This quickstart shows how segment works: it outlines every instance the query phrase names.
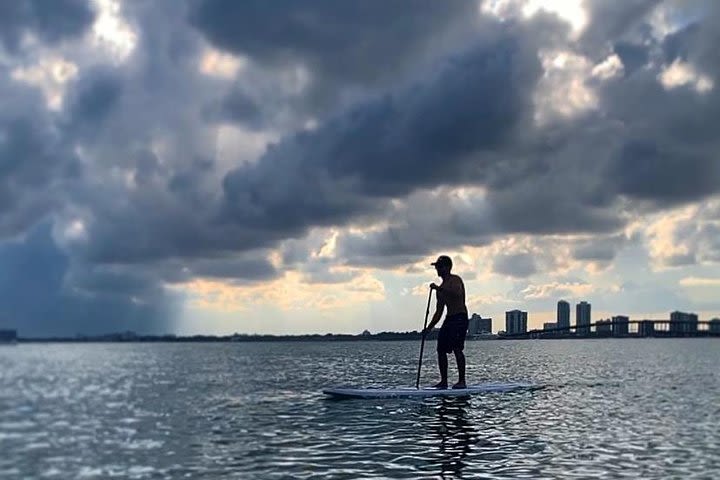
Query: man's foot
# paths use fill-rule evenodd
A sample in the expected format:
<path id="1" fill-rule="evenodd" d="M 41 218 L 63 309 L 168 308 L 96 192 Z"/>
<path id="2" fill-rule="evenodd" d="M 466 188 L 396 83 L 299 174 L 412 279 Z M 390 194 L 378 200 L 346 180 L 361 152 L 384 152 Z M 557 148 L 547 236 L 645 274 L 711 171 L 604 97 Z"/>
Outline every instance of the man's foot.
<path id="1" fill-rule="evenodd" d="M 467 387 L 465 382 L 459 382 L 455 384 L 454 384 L 452 388 L 453 389 L 466 389 Z"/>
<path id="2" fill-rule="evenodd" d="M 432 388 L 437 389 L 447 389 L 448 387 L 447 382 L 445 382 L 441 381 L 432 387 Z"/>

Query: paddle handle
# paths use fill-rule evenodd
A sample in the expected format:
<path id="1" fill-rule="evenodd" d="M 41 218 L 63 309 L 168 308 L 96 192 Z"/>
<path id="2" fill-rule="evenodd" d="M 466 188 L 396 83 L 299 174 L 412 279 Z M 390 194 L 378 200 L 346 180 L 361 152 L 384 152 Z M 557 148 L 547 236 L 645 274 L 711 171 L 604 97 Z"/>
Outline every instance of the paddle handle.
<path id="1" fill-rule="evenodd" d="M 416 383 L 416 389 L 419 389 L 420 377 L 422 364 L 423 354 L 425 339 L 425 330 L 427 327 L 427 321 L 429 313 L 432 294 L 432 289 L 430 289 L 429 292 L 426 310 L 421 342 L 419 360 L 418 367 Z"/>

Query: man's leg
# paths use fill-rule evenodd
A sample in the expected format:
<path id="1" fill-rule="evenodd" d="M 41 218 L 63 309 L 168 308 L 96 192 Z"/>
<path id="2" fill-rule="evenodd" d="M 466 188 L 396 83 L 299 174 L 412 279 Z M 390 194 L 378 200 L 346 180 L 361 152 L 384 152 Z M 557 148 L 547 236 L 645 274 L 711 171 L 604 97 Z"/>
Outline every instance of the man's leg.
<path id="1" fill-rule="evenodd" d="M 441 381 L 434 387 L 438 388 L 447 388 L 448 367 L 448 363 L 447 354 L 442 352 L 438 352 L 438 364 L 441 377 Z"/>
<path id="2" fill-rule="evenodd" d="M 465 374 L 466 366 L 466 360 L 464 354 L 462 350 L 456 349 L 454 351 L 458 369 L 459 379 L 458 383 L 453 388 L 465 388 L 466 386 Z"/>

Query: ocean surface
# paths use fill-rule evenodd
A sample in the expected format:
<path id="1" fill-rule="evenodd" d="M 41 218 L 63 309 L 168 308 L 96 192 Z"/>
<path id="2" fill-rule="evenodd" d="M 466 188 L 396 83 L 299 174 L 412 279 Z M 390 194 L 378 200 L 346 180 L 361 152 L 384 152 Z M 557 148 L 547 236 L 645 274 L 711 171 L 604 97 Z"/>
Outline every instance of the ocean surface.
<path id="1" fill-rule="evenodd" d="M 532 391 L 481 394 L 467 398 L 328 400 L 320 391 L 326 386 L 414 386 L 419 350 L 417 342 L 326 342 L 187 344 L 26 344 L 0 347 L 0 478 L 108 479 L 113 478 L 145 479 L 416 478 L 634 478 L 720 479 L 720 339 L 607 339 L 603 340 L 481 341 L 467 342 L 468 381 L 530 381 L 543 387 Z M 437 381 L 434 345 L 430 344 L 424 360 L 423 384 Z M 457 371 L 451 358 L 451 381 Z"/>

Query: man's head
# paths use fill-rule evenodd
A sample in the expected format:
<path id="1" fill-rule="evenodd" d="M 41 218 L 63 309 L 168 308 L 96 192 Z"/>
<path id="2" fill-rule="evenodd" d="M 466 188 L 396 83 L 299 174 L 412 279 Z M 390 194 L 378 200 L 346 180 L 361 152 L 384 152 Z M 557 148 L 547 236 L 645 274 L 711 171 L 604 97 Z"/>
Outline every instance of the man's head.
<path id="1" fill-rule="evenodd" d="M 442 255 L 437 258 L 437 260 L 431 264 L 435 267 L 439 276 L 450 273 L 452 266 L 452 261 L 450 257 L 445 255 Z"/>

